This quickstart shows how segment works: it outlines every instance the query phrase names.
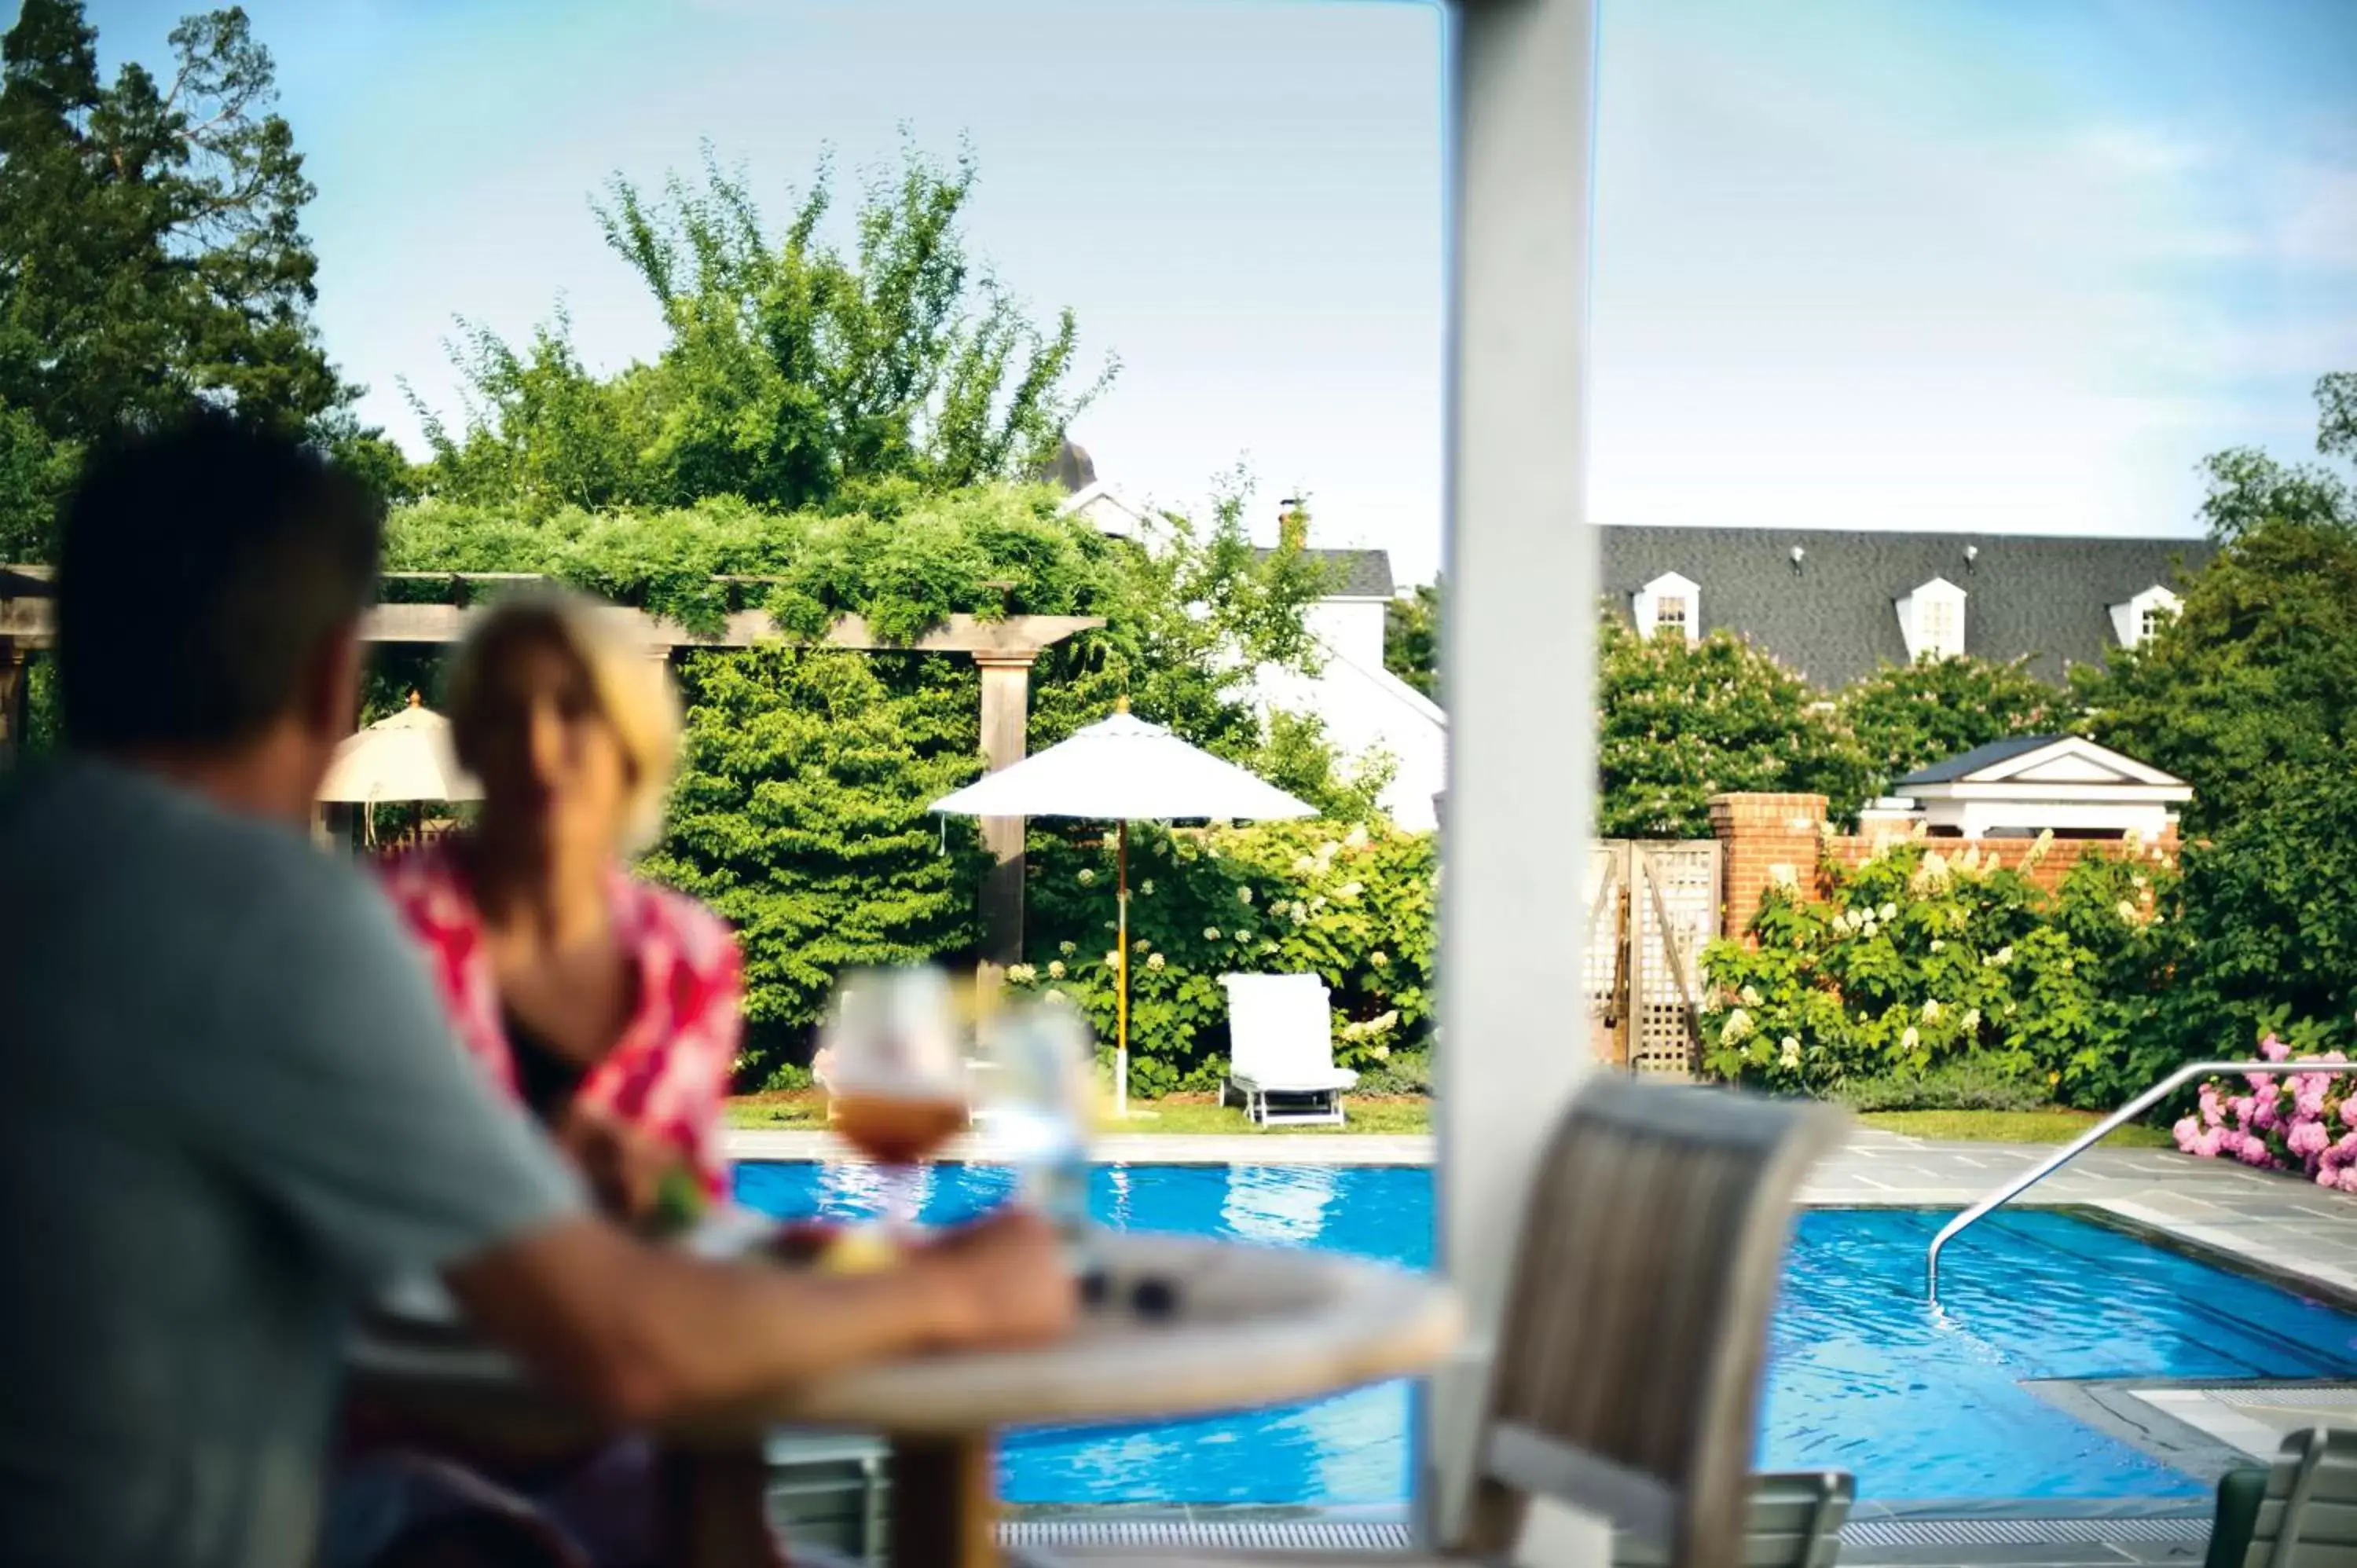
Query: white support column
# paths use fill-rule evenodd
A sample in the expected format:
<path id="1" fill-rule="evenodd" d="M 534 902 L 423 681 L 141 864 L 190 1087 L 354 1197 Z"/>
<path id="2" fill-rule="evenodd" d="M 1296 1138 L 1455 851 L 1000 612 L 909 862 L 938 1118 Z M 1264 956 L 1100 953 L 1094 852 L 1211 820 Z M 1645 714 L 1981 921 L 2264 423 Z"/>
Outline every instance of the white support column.
<path id="1" fill-rule="evenodd" d="M 1438 1209 L 1440 1253 L 1469 1309 L 1474 1353 L 1435 1382 L 1422 1492 L 1427 1526 L 1448 1538 L 1469 1470 L 1472 1429 L 1534 1156 L 1565 1099 L 1589 1065 L 1581 983 L 1582 884 L 1594 783 L 1592 608 L 1598 595 L 1597 549 L 1585 513 L 1586 386 L 1595 0 L 1458 0 L 1454 35 L 1451 342 L 1444 694 L 1451 723 L 1451 764 L 1443 847 Z"/>

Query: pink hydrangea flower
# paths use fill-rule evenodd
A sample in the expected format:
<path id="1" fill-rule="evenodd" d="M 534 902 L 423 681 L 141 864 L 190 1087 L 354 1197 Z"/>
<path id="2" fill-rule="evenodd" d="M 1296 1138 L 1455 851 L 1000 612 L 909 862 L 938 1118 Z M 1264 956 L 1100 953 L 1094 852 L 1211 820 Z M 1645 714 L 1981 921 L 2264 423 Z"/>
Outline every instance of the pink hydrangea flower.
<path id="1" fill-rule="evenodd" d="M 2246 1138 L 2238 1157 L 2246 1165 L 2263 1168 L 2273 1165 L 2273 1156 L 2265 1141 L 2255 1138 Z"/>
<path id="2" fill-rule="evenodd" d="M 2353 1096 L 2344 1101 L 2341 1108 L 2341 1117 L 2344 1123 L 2353 1129 L 2357 1129 L 2357 1096 Z"/>
<path id="3" fill-rule="evenodd" d="M 2357 1194 L 2357 1165 L 2343 1166 L 2339 1176 L 2339 1186 L 2341 1192 Z"/>
<path id="4" fill-rule="evenodd" d="M 2203 1124 L 2215 1127 L 2222 1123 L 2224 1108 L 2214 1085 L 2205 1085 L 2201 1091 L 2199 1104 L 2200 1116 Z"/>
<path id="5" fill-rule="evenodd" d="M 2201 1122 L 2196 1117 L 2187 1116 L 2175 1123 L 2172 1132 L 2177 1147 L 2181 1151 L 2192 1152 L 2199 1139 L 2201 1129 Z"/>
<path id="6" fill-rule="evenodd" d="M 2333 1146 L 2333 1151 L 2342 1161 L 2357 1161 L 2357 1131 L 2343 1134 Z"/>
<path id="7" fill-rule="evenodd" d="M 2260 1054 L 2266 1059 L 2272 1061 L 2283 1061 L 2290 1056 L 2290 1047 L 2272 1033 L 2260 1043 Z"/>
<path id="8" fill-rule="evenodd" d="M 2287 1138 L 2287 1147 L 2292 1155 L 2306 1159 L 2321 1155 L 2330 1145 L 2330 1140 L 2322 1124 L 2315 1121 L 2302 1121 L 2293 1125 Z"/>
<path id="9" fill-rule="evenodd" d="M 2255 1099 L 2255 1108 L 2249 1115 L 2249 1125 L 2261 1130 L 2270 1129 L 2277 1123 L 2278 1116 L 2275 1099 L 2272 1094 Z"/>
<path id="10" fill-rule="evenodd" d="M 2252 1072 L 2244 1075 L 2248 1086 L 2256 1095 L 2271 1095 L 2276 1080 L 2274 1075 L 2264 1072 Z"/>

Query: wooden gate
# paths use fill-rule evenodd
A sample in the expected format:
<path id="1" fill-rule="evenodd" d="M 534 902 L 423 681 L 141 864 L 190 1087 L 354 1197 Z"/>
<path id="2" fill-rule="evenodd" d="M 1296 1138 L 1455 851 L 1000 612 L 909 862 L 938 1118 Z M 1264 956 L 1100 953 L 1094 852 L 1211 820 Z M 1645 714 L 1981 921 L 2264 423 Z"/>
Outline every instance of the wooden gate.
<path id="1" fill-rule="evenodd" d="M 1704 987 L 1699 960 L 1703 950 L 1720 932 L 1720 844 L 1717 842 L 1595 841 L 1591 847 L 1586 889 L 1588 915 L 1585 978 L 1595 1054 L 1598 1060 L 1640 1073 L 1685 1078 L 1700 1069 L 1698 1015 Z"/>

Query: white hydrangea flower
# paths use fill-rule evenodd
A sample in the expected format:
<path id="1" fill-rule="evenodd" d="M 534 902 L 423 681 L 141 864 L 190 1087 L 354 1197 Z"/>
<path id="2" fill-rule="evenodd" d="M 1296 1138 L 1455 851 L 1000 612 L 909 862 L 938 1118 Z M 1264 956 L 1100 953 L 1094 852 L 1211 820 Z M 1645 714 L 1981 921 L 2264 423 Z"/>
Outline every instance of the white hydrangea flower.
<path id="1" fill-rule="evenodd" d="M 1386 967 L 1390 961 L 1387 953 L 1380 949 L 1371 952 L 1369 956 L 1371 964 L 1375 967 Z"/>
<path id="2" fill-rule="evenodd" d="M 1759 992 L 1753 986 L 1746 985 L 1740 991 L 1738 997 L 1746 1007 L 1756 1008 L 1762 1004 L 1762 999 Z"/>
<path id="3" fill-rule="evenodd" d="M 1930 940 L 1929 947 L 1931 951 L 1936 953 L 1943 951 L 1946 944 L 1943 939 L 1935 939 Z"/>
<path id="4" fill-rule="evenodd" d="M 1165 956 L 1157 951 L 1148 957 L 1146 966 L 1149 970 L 1159 972 L 1166 967 Z"/>
<path id="5" fill-rule="evenodd" d="M 1796 1036 L 1787 1036 L 1781 1042 L 1780 1065 L 1786 1070 L 1797 1070 L 1802 1065 L 1802 1044 Z"/>
<path id="6" fill-rule="evenodd" d="M 1883 923 L 1887 924 L 1897 920 L 1899 911 L 1894 902 L 1885 902 L 1877 912 L 1877 918 Z"/>
<path id="7" fill-rule="evenodd" d="M 1038 979 L 1038 970 L 1030 963 L 1018 963 L 1008 967 L 1006 977 L 1013 983 L 1028 985 Z"/>
<path id="8" fill-rule="evenodd" d="M 2001 947 L 1994 956 L 1994 961 L 2000 967 L 2009 964 L 2014 959 L 2014 949 L 2008 944 Z"/>
<path id="9" fill-rule="evenodd" d="M 1364 888 L 1362 884 L 1356 882 L 1350 882 L 1334 890 L 1333 896 L 1336 899 L 1345 901 L 1354 900 L 1363 894 Z"/>
<path id="10" fill-rule="evenodd" d="M 1071 940 L 1066 940 L 1059 943 L 1059 951 L 1067 958 L 1073 956 L 1076 951 L 1076 943 Z"/>
<path id="11" fill-rule="evenodd" d="M 2124 923 L 2136 924 L 2138 919 L 2138 912 L 2134 903 L 2122 899 L 2115 907 L 2115 912 Z"/>
<path id="12" fill-rule="evenodd" d="M 1976 1030 L 1981 1021 L 1982 1015 L 1978 1008 L 1968 1008 L 1960 1019 L 1960 1026 L 1964 1032 L 1969 1033 Z"/>
<path id="13" fill-rule="evenodd" d="M 1728 1012 L 1723 1023 L 1721 1034 L 1723 1041 L 1729 1043 L 1738 1042 L 1749 1035 L 1754 1027 L 1750 1015 L 1740 1006 Z"/>
<path id="14" fill-rule="evenodd" d="M 1935 1021 L 1941 1015 L 1941 1005 L 1937 999 L 1927 999 L 1921 1009 L 1921 1017 L 1925 1022 Z"/>
<path id="15" fill-rule="evenodd" d="M 1065 978 L 1067 972 L 1066 965 L 1060 960 L 1049 961 L 1047 972 L 1051 979 L 1061 980 Z"/>
<path id="16" fill-rule="evenodd" d="M 1309 854 L 1304 854 L 1297 857 L 1291 868 L 1296 875 L 1311 875 L 1317 868 L 1317 863 Z"/>
<path id="17" fill-rule="evenodd" d="M 1077 881 L 1080 886 L 1092 886 L 1096 878 L 1096 873 L 1091 868 L 1082 868 L 1077 875 Z"/>
<path id="18" fill-rule="evenodd" d="M 1203 931 L 1203 939 L 1208 941 L 1216 942 L 1222 940 L 1222 933 L 1219 928 L 1213 927 L 1206 927 Z"/>
<path id="19" fill-rule="evenodd" d="M 1118 967 L 1122 960 L 1122 955 L 1119 950 L 1115 949 L 1107 952 L 1104 956 L 1104 963 L 1107 968 Z"/>
<path id="20" fill-rule="evenodd" d="M 1365 847 L 1369 842 L 1368 832 L 1364 824 L 1352 826 L 1343 842 L 1346 847 L 1355 850 Z"/>
<path id="21" fill-rule="evenodd" d="M 1141 895 L 1151 896 L 1155 891 L 1155 884 L 1153 879 L 1149 878 L 1143 881 L 1140 886 Z"/>
<path id="22" fill-rule="evenodd" d="M 1237 897 L 1239 903 L 1247 906 L 1252 905 L 1254 897 L 1252 888 L 1247 886 L 1237 888 Z"/>
<path id="23" fill-rule="evenodd" d="M 1254 938 L 1254 933 L 1249 928 L 1237 930 L 1236 940 L 1241 942 L 1250 942 Z"/>
<path id="24" fill-rule="evenodd" d="M 1916 1027 L 1909 1026 L 1901 1032 L 1900 1042 L 1903 1048 L 1913 1050 L 1919 1047 L 1921 1036 Z"/>

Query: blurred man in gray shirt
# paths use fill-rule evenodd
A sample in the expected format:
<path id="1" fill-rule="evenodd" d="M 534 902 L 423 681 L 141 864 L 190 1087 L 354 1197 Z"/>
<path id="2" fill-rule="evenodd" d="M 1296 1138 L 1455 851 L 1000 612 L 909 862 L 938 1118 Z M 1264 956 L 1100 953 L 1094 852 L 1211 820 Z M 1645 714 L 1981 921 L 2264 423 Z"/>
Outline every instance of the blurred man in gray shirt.
<path id="1" fill-rule="evenodd" d="M 0 786 L 0 1554 L 8 1563 L 104 1568 L 297 1568 L 310 1554 L 343 1339 L 355 1304 L 397 1275 L 438 1270 L 480 1327 L 565 1391 L 620 1422 L 653 1420 L 851 1363 L 931 1348 L 1034 1340 L 1068 1325 L 1071 1292 L 1036 1219 L 1004 1216 L 882 1274 L 846 1279 L 706 1263 L 644 1245 L 589 1212 L 572 1171 L 526 1119 L 496 1100 L 456 1047 L 418 961 L 371 886 L 306 842 L 313 793 L 356 712 L 360 618 L 377 572 L 381 521 L 360 488 L 298 445 L 210 415 L 92 457 L 62 523 L 58 656 L 68 754 Z"/>

